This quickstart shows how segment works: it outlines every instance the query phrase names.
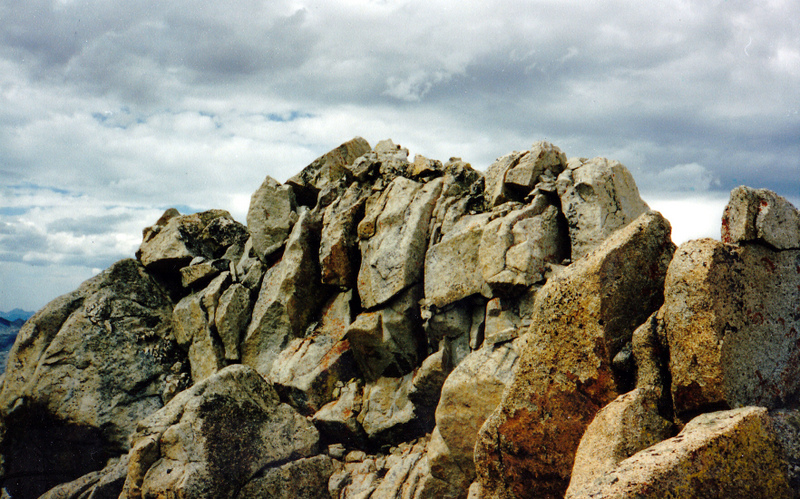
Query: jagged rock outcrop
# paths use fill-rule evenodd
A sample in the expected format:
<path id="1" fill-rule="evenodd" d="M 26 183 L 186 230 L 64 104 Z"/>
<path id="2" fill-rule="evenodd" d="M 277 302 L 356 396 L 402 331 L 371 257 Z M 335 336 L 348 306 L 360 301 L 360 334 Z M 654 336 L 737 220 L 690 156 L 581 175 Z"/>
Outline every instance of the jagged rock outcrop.
<path id="1" fill-rule="evenodd" d="M 268 177 L 252 196 L 247 228 L 219 209 L 184 216 L 172 208 L 144 232 L 136 260 L 124 260 L 43 309 L 21 329 L 0 388 L 0 481 L 4 498 L 253 498 L 257 497 L 455 499 L 554 497 L 800 497 L 800 310 L 800 212 L 770 191 L 736 188 L 722 219 L 722 241 L 696 240 L 674 249 L 668 222 L 645 205 L 628 170 L 615 160 L 571 158 L 546 141 L 500 158 L 483 173 L 457 157 L 443 162 L 416 155 L 388 139 L 374 146 L 356 137 L 317 159 L 283 185 Z"/>
<path id="2" fill-rule="evenodd" d="M 561 497 L 566 490 L 576 450 L 581 437 L 599 409 L 622 393 L 625 375 L 614 370 L 612 360 L 631 339 L 634 329 L 662 304 L 663 279 L 675 248 L 671 241 L 669 223 L 657 212 L 648 212 L 612 236 L 585 258 L 581 259 L 552 279 L 537 293 L 528 341 L 522 353 L 519 366 L 500 404 L 482 427 L 475 451 L 476 468 L 484 493 L 492 497 Z"/>

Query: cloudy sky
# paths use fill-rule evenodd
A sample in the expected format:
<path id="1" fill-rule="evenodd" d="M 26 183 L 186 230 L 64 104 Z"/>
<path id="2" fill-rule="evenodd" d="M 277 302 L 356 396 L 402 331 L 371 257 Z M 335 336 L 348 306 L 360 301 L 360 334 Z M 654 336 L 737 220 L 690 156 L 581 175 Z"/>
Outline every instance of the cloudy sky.
<path id="1" fill-rule="evenodd" d="M 415 154 L 443 160 L 457 155 L 481 170 L 502 154 L 528 148 L 535 140 L 550 140 L 571 156 L 602 156 L 622 161 L 633 172 L 645 200 L 672 219 L 676 240 L 718 235 L 720 215 L 730 189 L 740 184 L 773 189 L 798 205 L 800 191 L 800 1 L 653 2 L 595 1 L 230 0 L 225 2 L 178 0 L 0 0 L 0 309 L 36 309 L 117 260 L 134 255 L 144 226 L 152 224 L 168 206 L 185 212 L 223 207 L 244 223 L 249 197 L 267 174 L 283 182 L 322 153 L 359 134 L 372 144 L 389 137 Z"/>

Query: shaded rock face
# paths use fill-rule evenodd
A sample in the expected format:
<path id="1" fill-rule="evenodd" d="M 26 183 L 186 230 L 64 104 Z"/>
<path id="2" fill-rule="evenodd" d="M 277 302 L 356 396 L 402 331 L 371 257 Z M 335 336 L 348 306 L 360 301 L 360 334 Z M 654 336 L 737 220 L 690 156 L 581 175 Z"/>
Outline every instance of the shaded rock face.
<path id="1" fill-rule="evenodd" d="M 164 405 L 167 387 L 187 366 L 185 355 L 173 339 L 171 324 L 172 302 L 137 261 L 124 260 L 83 284 L 79 289 L 52 302 L 25 324 L 11 353 L 0 397 L 0 412 L 3 418 L 5 434 L 0 450 L 5 457 L 6 489 L 17 497 L 31 497 L 42 493 L 50 487 L 101 467 L 109 457 L 125 452 L 129 446 L 127 437 L 136 427 L 137 421 Z M 32 481 L 27 476 L 41 477 Z"/>
<path id="2" fill-rule="evenodd" d="M 357 137 L 317 159 L 283 185 L 268 177 L 252 196 L 247 228 L 219 209 L 184 216 L 172 208 L 144 232 L 136 260 L 125 260 L 48 305 L 20 329 L 0 391 L 0 495 L 17 498 L 294 497 L 379 498 L 680 497 L 796 496 L 800 485 L 800 418 L 797 405 L 800 332 L 800 214 L 785 200 L 765 190 L 735 188 L 722 221 L 722 241 L 696 240 L 674 250 L 668 223 L 643 202 L 627 169 L 614 160 L 571 158 L 546 141 L 500 158 L 483 173 L 457 157 L 443 162 L 416 155 L 388 139 L 374 146 Z"/>
<path id="3" fill-rule="evenodd" d="M 166 497 L 173 494 L 182 497 L 231 497 L 243 487 L 248 487 L 248 493 L 253 494 L 269 484 L 269 480 L 254 484 L 254 477 L 269 476 L 270 469 L 296 459 L 316 455 L 320 435 L 311 424 L 287 405 L 281 404 L 275 390 L 251 368 L 237 365 L 226 368 L 177 396 L 165 407 L 142 421 L 132 440 L 133 446 L 122 498 Z"/>

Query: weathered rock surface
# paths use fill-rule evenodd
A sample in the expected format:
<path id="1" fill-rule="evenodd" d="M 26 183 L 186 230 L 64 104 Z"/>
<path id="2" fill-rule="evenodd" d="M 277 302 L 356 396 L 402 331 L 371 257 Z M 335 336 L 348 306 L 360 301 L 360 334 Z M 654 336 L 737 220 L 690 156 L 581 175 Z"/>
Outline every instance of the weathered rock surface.
<path id="1" fill-rule="evenodd" d="M 513 209 L 507 214 L 488 223 L 482 232 L 479 250 L 479 263 L 482 275 L 487 284 L 501 294 L 507 294 L 544 281 L 548 263 L 559 263 L 570 254 L 566 228 L 559 221 L 559 213 L 556 207 L 550 204 L 547 196 L 539 193 L 530 205 L 519 207 L 507 205 Z"/>
<path id="2" fill-rule="evenodd" d="M 5 459 L 6 489 L 16 497 L 35 497 L 52 487 L 103 467 L 107 459 L 125 452 L 128 447 L 128 434 L 134 430 L 138 421 L 163 406 L 162 394 L 171 377 L 179 376 L 186 357 L 172 338 L 172 301 L 136 260 L 123 260 L 81 285 L 78 290 L 54 300 L 24 325 L 11 352 L 0 395 L 0 410 L 6 431 L 0 449 Z M 40 478 L 34 481 L 25 478 L 32 475 Z"/>
<path id="3" fill-rule="evenodd" d="M 486 169 L 486 197 L 490 207 L 498 206 L 510 200 L 522 201 L 525 197 L 541 180 L 541 176 L 546 176 L 553 180 L 563 171 L 567 163 L 565 154 L 558 148 L 547 142 L 536 142 L 528 152 L 514 152 L 500 158 Z"/>
<path id="4" fill-rule="evenodd" d="M 425 344 L 418 302 L 421 298 L 421 286 L 413 286 L 405 291 L 380 310 L 360 314 L 349 327 L 346 336 L 353 350 L 360 369 L 366 379 L 373 380 L 381 376 L 398 377 L 410 372 L 421 359 Z"/>
<path id="5" fill-rule="evenodd" d="M 670 224 L 656 212 L 648 212 L 631 224 L 614 234 L 586 258 L 580 260 L 551 280 L 537 293 L 529 339 L 514 377 L 503 397 L 502 402 L 482 427 L 475 451 L 476 469 L 486 497 L 561 497 L 567 487 L 575 453 L 584 431 L 600 408 L 619 395 L 619 384 L 611 365 L 613 358 L 631 338 L 633 332 L 662 302 L 663 278 L 674 249 L 670 236 Z"/>
<path id="6" fill-rule="evenodd" d="M 300 204 L 314 208 L 318 200 L 320 191 L 326 191 L 340 184 L 348 185 L 354 178 L 349 167 L 358 158 L 371 150 L 368 142 L 360 137 L 356 137 L 318 158 L 299 173 L 288 180 L 287 184 L 292 186 L 299 199 Z"/>
<path id="7" fill-rule="evenodd" d="M 276 181 L 268 176 L 259 188 L 252 196 L 247 216 L 247 224 L 252 240 L 253 249 L 258 258 L 267 263 L 269 258 L 285 244 L 292 229 L 298 218 L 294 193 L 291 187 L 287 185 L 281 185 Z"/>
<path id="8" fill-rule="evenodd" d="M 640 198 L 638 190 L 630 173 L 625 166 L 617 161 L 610 161 L 604 158 L 595 158 L 587 161 L 582 160 L 570 163 L 569 167 L 560 174 L 557 181 L 558 194 L 561 198 L 562 210 L 568 222 L 573 261 L 585 256 L 613 232 L 634 220 L 648 209 L 647 204 Z"/>
<path id="9" fill-rule="evenodd" d="M 205 212 L 188 215 L 180 215 L 176 209 L 169 209 L 155 225 L 143 230 L 143 241 L 137 252 L 137 257 L 148 270 L 170 273 L 176 273 L 198 256 L 214 257 L 213 250 L 218 248 L 221 241 L 216 241 L 212 234 L 217 234 L 206 230 L 212 222 L 218 218 L 226 218 L 230 223 L 235 224 L 229 213 L 222 210 L 210 210 Z M 214 245 L 208 244 L 213 241 Z"/>
<path id="10" fill-rule="evenodd" d="M 480 294 L 485 284 L 485 280 L 480 270 L 479 259 L 479 250 L 484 227 L 488 216 L 484 215 L 473 215 L 465 218 L 458 231 L 452 230 L 445 235 L 440 242 L 430 247 L 426 253 L 424 270 L 425 276 L 425 298 L 430 304 L 440 308 L 472 295 Z"/>
<path id="11" fill-rule="evenodd" d="M 427 247 L 431 215 L 442 188 L 442 179 L 436 179 L 424 185 L 402 177 L 397 177 L 386 189 L 374 205 L 367 205 L 367 212 L 357 228 L 361 240 L 361 265 L 358 276 L 358 290 L 363 306 L 369 309 L 386 302 L 411 285 L 422 281 L 423 273 L 422 265 Z"/>
<path id="12" fill-rule="evenodd" d="M 697 417 L 687 424 L 679 435 L 648 448 L 621 462 L 617 468 L 603 475 L 581 493 L 567 496 L 571 498 L 601 497 L 605 498 L 656 497 L 704 498 L 709 497 L 742 498 L 766 497 L 787 498 L 795 496 L 788 483 L 785 457 L 772 432 L 768 414 L 764 408 L 747 407 L 728 411 L 707 413 Z"/>
<path id="13" fill-rule="evenodd" d="M 39 499 L 117 499 L 122 491 L 127 474 L 129 460 L 126 454 L 119 458 L 112 459 L 106 467 L 99 471 L 91 472 L 73 481 L 59 485 L 41 495 Z"/>
<path id="14" fill-rule="evenodd" d="M 590 492 L 593 482 L 605 473 L 614 470 L 620 462 L 636 453 L 670 437 L 673 425 L 658 413 L 659 390 L 649 387 L 642 387 L 622 395 L 600 410 L 585 432 L 577 449 L 570 483 L 566 495 L 568 497 Z"/>
<path id="15" fill-rule="evenodd" d="M 363 217 L 365 204 L 370 191 L 366 187 L 354 182 L 343 194 L 329 205 L 324 211 L 319 256 L 323 283 L 348 288 L 355 287 L 361 257 L 358 243 L 357 230 L 358 224 Z"/>
<path id="16" fill-rule="evenodd" d="M 731 192 L 730 200 L 723 213 L 722 228 L 722 241 L 726 243 L 737 243 L 758 242 L 767 245 L 776 250 L 795 249 L 800 249 L 800 212 L 784 198 L 766 189 L 754 189 L 740 185 Z"/>
<path id="17" fill-rule="evenodd" d="M 148 497 L 235 497 L 236 492 L 243 489 L 255 494 L 266 481 L 283 479 L 287 472 L 272 469 L 301 458 L 314 456 L 318 452 L 319 435 L 313 425 L 285 404 L 281 404 L 274 389 L 250 367 L 238 365 L 228 367 L 178 395 L 162 409 L 140 422 L 132 441 L 133 447 L 122 499 L 140 499 Z M 302 475 L 293 475 L 289 482 L 301 488 Z"/>
<path id="18" fill-rule="evenodd" d="M 319 284 L 318 251 L 319 217 L 317 213 L 305 210 L 295 225 L 289 238 L 282 259 L 266 272 L 258 298 L 253 308 L 251 321 L 241 346 L 242 363 L 253 367 L 264 376 L 268 376 L 274 361 L 291 339 L 303 337 L 308 325 L 318 312 L 318 308 L 329 296 L 328 288 Z"/>
<path id="19" fill-rule="evenodd" d="M 527 339 L 520 338 L 514 341 L 496 345 L 487 345 L 466 357 L 453 371 L 445 382 L 436 412 L 437 433 L 442 442 L 434 449 L 429 449 L 428 457 L 433 476 L 445 482 L 465 488 L 475 479 L 475 469 L 473 461 L 473 454 L 479 430 L 500 402 L 503 392 L 512 379 L 513 372 Z M 432 438 L 430 445 L 434 445 L 436 438 Z"/>
<path id="20" fill-rule="evenodd" d="M 669 369 L 672 374 L 672 394 L 676 413 L 689 415 L 719 407 L 734 407 L 758 405 L 770 408 L 796 406 L 800 388 L 798 373 L 800 322 L 796 304 L 800 302 L 800 275 L 797 271 L 800 250 L 776 251 L 761 245 L 730 246 L 713 240 L 700 240 L 688 242 L 679 248 L 667 274 L 664 307 L 659 313 L 669 345 Z"/>

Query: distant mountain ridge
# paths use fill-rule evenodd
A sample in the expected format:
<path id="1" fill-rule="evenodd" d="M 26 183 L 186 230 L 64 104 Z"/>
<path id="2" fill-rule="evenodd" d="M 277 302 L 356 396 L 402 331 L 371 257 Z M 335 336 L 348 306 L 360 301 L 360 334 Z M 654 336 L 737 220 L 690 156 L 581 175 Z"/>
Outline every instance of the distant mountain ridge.
<path id="1" fill-rule="evenodd" d="M 8 312 L 4 312 L 0 311 L 0 318 L 4 319 L 8 321 L 13 322 L 22 319 L 23 323 L 29 319 L 35 312 L 30 311 L 26 311 L 19 308 L 16 308 Z"/>
<path id="2" fill-rule="evenodd" d="M 19 331 L 27 319 L 19 318 L 13 320 L 9 320 L 3 317 L 0 317 L 0 374 L 4 372 L 7 359 L 10 350 L 13 345 Z"/>

